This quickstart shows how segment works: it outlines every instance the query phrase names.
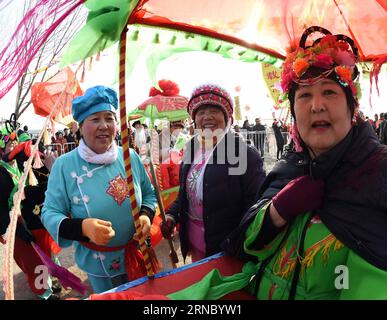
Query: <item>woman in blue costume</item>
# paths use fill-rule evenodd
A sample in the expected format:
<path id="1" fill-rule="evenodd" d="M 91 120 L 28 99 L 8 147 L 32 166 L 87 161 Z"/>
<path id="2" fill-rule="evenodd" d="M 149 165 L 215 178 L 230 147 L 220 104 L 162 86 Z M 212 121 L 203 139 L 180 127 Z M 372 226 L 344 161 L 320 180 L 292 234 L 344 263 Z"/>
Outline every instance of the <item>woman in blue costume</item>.
<path id="1" fill-rule="evenodd" d="M 50 174 L 42 216 L 43 223 L 60 247 L 68 247 L 75 243 L 75 260 L 78 266 L 87 273 L 94 291 L 98 293 L 105 291 L 146 274 L 142 258 L 137 246 L 137 241 L 133 239 L 135 229 L 127 187 L 122 148 L 117 147 L 114 138 L 117 131 L 116 111 L 118 106 L 117 92 L 107 87 L 97 86 L 87 90 L 83 96 L 74 99 L 72 106 L 73 117 L 79 124 L 82 138 L 77 148 L 57 159 Z M 148 236 L 156 207 L 155 193 L 140 158 L 134 151 L 130 150 L 135 196 L 140 209 L 140 222 L 143 234 Z"/>

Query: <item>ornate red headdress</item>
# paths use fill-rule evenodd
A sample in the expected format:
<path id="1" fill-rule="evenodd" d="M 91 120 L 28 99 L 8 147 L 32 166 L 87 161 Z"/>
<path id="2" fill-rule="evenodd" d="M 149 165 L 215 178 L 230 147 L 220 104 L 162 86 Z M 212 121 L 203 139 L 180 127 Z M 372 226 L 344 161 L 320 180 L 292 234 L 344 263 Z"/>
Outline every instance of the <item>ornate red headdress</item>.
<path id="1" fill-rule="evenodd" d="M 292 52 L 288 54 L 283 66 L 280 83 L 281 90 L 286 96 L 294 83 L 301 84 L 313 84 L 329 76 L 333 71 L 337 79 L 341 85 L 345 87 L 349 86 L 354 97 L 357 101 L 357 89 L 356 82 L 358 74 L 358 70 L 356 66 L 358 50 L 353 40 L 345 35 L 333 35 L 327 30 L 320 27 L 314 26 L 305 30 L 300 40 L 299 47 Z M 303 77 L 310 67 L 313 67 L 325 70 L 317 77 L 303 79 Z M 309 35 L 315 32 L 319 32 L 325 35 L 314 41 L 311 46 L 306 46 L 306 41 Z"/>

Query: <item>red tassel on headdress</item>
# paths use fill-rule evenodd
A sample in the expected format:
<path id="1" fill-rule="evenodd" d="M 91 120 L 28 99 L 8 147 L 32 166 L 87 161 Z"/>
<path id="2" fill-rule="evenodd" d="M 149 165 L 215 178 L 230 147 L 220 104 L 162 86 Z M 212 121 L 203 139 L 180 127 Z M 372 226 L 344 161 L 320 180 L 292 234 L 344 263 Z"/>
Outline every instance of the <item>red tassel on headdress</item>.
<path id="1" fill-rule="evenodd" d="M 296 123 L 293 123 L 293 125 L 291 129 L 290 130 L 290 136 L 294 143 L 296 153 L 297 152 L 302 152 L 303 150 L 302 146 L 301 145 L 301 140 Z"/>
<path id="2" fill-rule="evenodd" d="M 375 80 L 375 84 L 378 95 L 379 95 L 378 78 L 382 65 L 386 62 L 387 62 L 387 54 L 379 58 L 375 61 L 373 63 L 373 67 L 370 73 L 370 94 L 369 101 L 371 108 L 372 106 L 371 100 L 372 92 L 372 83 L 374 78 Z"/>

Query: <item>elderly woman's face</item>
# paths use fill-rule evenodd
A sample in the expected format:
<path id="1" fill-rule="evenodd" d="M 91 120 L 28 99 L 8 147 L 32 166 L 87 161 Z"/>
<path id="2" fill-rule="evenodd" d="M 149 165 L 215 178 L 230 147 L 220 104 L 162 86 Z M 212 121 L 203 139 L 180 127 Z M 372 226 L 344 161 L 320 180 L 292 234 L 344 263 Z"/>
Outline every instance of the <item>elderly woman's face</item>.
<path id="1" fill-rule="evenodd" d="M 99 154 L 106 152 L 111 146 L 115 136 L 116 132 L 116 126 L 117 126 L 115 117 L 113 113 L 108 111 L 102 111 L 91 115 L 86 118 L 83 122 L 80 127 L 80 131 L 83 138 L 87 146 L 95 152 Z"/>
<path id="2" fill-rule="evenodd" d="M 299 133 L 302 139 L 313 152 L 317 156 L 322 153 L 329 150 L 345 138 L 351 128 L 351 115 L 344 90 L 334 81 L 329 79 L 325 79 L 315 84 L 308 86 L 300 86 L 295 93 L 295 99 L 294 108 L 297 126 Z"/>
<path id="3" fill-rule="evenodd" d="M 207 105 L 209 106 L 204 106 L 199 108 L 195 115 L 195 120 L 196 128 L 201 130 L 208 129 L 214 131 L 217 129 L 225 129 L 226 125 L 225 118 L 223 111 L 219 107 L 215 106 Z"/>

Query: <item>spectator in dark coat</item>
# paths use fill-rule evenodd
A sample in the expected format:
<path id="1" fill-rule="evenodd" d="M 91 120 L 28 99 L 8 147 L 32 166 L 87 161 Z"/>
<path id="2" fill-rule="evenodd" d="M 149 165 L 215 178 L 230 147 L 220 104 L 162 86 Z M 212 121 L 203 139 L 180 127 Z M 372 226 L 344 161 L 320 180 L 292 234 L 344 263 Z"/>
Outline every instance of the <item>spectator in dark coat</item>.
<path id="1" fill-rule="evenodd" d="M 387 126 L 386 128 L 387 120 L 387 113 L 384 113 L 384 117 L 382 122 L 380 123 L 379 128 L 379 141 L 383 144 L 387 144 Z"/>
<path id="2" fill-rule="evenodd" d="M 275 119 L 274 119 L 272 126 L 274 133 L 277 146 L 277 159 L 278 161 L 281 157 L 283 152 L 284 143 L 285 143 L 282 133 L 282 126 L 281 122 L 280 122 Z"/>
<path id="3" fill-rule="evenodd" d="M 254 136 L 253 140 L 256 147 L 260 152 L 262 158 L 264 155 L 264 149 L 266 136 L 265 127 L 260 121 L 260 118 L 256 118 L 255 121 L 256 124 L 252 127 L 252 131 L 254 131 Z"/>

